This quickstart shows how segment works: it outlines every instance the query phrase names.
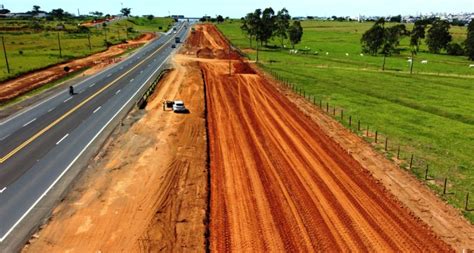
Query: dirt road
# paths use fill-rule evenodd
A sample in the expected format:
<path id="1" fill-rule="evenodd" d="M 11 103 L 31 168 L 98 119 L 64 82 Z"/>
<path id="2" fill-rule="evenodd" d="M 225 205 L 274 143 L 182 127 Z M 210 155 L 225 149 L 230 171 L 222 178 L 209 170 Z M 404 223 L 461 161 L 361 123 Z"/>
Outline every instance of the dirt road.
<path id="1" fill-rule="evenodd" d="M 85 68 L 90 67 L 84 74 L 93 74 L 110 64 L 121 60 L 115 58 L 129 49 L 138 47 L 154 38 L 156 36 L 151 33 L 146 33 L 135 40 L 127 41 L 129 42 L 113 46 L 102 52 L 86 57 L 70 61 L 70 62 L 55 65 L 42 70 L 35 71 L 22 75 L 19 77 L 6 81 L 0 83 L 0 102 L 4 102 L 19 96 L 32 90 L 40 87 L 46 84 L 62 78 L 69 74 L 64 71 L 64 67 L 68 66 L 70 69 L 69 73 L 75 72 Z"/>
<path id="2" fill-rule="evenodd" d="M 135 115 L 129 117 L 102 154 L 98 155 L 88 171 L 77 184 L 78 185 L 56 210 L 49 224 L 35 236 L 31 245 L 26 246 L 24 252 L 135 252 L 180 251 L 201 252 L 205 251 L 205 221 L 207 205 L 206 133 L 205 126 L 203 84 L 198 64 L 183 60 L 174 63 L 175 69 L 162 82 L 148 106 L 146 115 L 129 128 L 129 124 L 134 121 Z M 190 114 L 176 114 L 171 111 L 162 111 L 162 99 L 183 99 L 190 110 Z"/>
<path id="3" fill-rule="evenodd" d="M 261 252 L 286 250 L 291 252 L 326 251 L 431 251 L 435 252 L 450 251 L 449 246 L 439 239 L 421 222 L 412 215 L 344 150 L 322 132 L 317 125 L 300 111 L 263 78 L 255 73 L 246 63 L 234 61 L 232 77 L 228 75 L 228 60 L 207 60 L 200 63 L 205 75 L 208 108 L 211 172 L 211 213 L 210 234 L 211 250 L 218 252 L 227 251 L 249 251 Z M 200 41 L 209 36 L 220 38 L 213 30 L 204 25 Z M 204 47 L 217 43 L 218 39 L 193 46 Z M 221 44 L 218 49 L 227 47 Z"/>

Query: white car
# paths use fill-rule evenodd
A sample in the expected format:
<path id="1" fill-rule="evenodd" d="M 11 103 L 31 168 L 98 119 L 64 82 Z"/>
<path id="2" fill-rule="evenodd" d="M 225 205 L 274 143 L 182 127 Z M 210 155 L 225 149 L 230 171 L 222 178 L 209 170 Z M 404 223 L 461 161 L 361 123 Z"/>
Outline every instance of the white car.
<path id="1" fill-rule="evenodd" d="M 174 101 L 173 107 L 173 111 L 176 112 L 186 112 L 187 110 L 185 106 L 183 101 L 179 100 L 175 100 L 177 101 Z"/>

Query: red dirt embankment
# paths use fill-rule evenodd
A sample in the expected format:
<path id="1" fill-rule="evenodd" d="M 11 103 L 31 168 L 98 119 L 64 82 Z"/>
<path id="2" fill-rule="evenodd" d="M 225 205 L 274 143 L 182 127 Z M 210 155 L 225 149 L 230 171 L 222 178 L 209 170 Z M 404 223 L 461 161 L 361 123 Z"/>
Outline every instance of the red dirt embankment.
<path id="1" fill-rule="evenodd" d="M 210 246 L 212 251 L 253 251 L 257 252 L 278 251 L 303 252 L 315 251 L 407 251 L 416 252 L 423 251 L 438 252 L 453 251 L 450 247 L 429 230 L 425 224 L 415 217 L 380 184 L 351 156 L 323 132 L 318 125 L 300 111 L 267 80 L 253 71 L 243 61 L 234 61 L 233 76 L 228 76 L 228 60 L 201 60 L 206 86 L 210 148 L 211 198 Z M 197 50 L 213 45 L 217 48 L 226 48 L 225 41 L 220 41 L 220 35 L 213 26 L 199 26 L 195 34 L 199 39 L 191 37 L 190 41 Z"/>
<path id="2" fill-rule="evenodd" d="M 121 59 L 114 59 L 119 55 L 125 52 L 126 50 L 137 47 L 149 41 L 155 37 L 155 34 L 151 33 L 141 35 L 138 39 L 129 42 L 113 46 L 103 52 L 98 53 L 84 58 L 73 60 L 69 62 L 52 66 L 45 69 L 28 73 L 16 78 L 6 81 L 0 83 L 0 103 L 4 102 L 19 96 L 53 81 L 57 80 L 71 73 L 87 67 L 93 67 L 84 74 L 90 74 L 94 73 L 108 65 Z M 70 69 L 69 73 L 65 73 L 64 69 L 67 65 Z"/>

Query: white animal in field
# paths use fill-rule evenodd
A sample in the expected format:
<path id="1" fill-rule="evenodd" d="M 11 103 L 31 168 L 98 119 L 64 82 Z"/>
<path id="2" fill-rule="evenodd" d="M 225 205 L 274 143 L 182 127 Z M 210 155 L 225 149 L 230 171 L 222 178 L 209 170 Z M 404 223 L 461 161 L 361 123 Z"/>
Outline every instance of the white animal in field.
<path id="1" fill-rule="evenodd" d="M 349 53 L 344 54 L 347 56 L 349 56 Z"/>
<path id="2" fill-rule="evenodd" d="M 469 67 L 470 68 L 474 68 L 474 64 L 470 64 Z"/>
<path id="3" fill-rule="evenodd" d="M 285 48 L 288 46 L 284 45 L 282 46 Z"/>
<path id="4" fill-rule="evenodd" d="M 363 52 L 362 54 L 361 52 L 360 56 L 364 56 Z"/>
<path id="5" fill-rule="evenodd" d="M 407 62 L 411 63 L 413 60 L 412 59 L 408 59 Z"/>
<path id="6" fill-rule="evenodd" d="M 421 64 L 428 64 L 428 61 L 427 60 L 423 60 L 422 59 Z"/>
<path id="7" fill-rule="evenodd" d="M 329 52 L 326 52 L 326 55 L 329 55 Z"/>
<path id="8" fill-rule="evenodd" d="M 288 51 L 290 52 L 288 53 L 293 54 L 297 54 L 298 52 L 298 50 L 292 49 Z"/>

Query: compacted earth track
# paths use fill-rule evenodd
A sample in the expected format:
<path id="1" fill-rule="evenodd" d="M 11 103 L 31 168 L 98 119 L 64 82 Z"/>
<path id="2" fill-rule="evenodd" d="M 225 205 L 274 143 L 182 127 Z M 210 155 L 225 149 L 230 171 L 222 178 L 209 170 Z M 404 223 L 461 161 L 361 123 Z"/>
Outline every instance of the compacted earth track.
<path id="1" fill-rule="evenodd" d="M 199 60 L 206 84 L 206 92 L 210 154 L 211 195 L 210 206 L 210 249 L 214 251 L 250 250 L 259 252 L 272 251 L 376 251 L 380 252 L 395 251 L 421 251 L 442 252 L 452 250 L 449 246 L 434 235 L 426 225 L 415 217 L 346 152 L 331 139 L 309 118 L 300 111 L 265 79 L 244 62 L 233 60 L 232 73 L 229 77 L 229 63 L 219 51 L 226 48 L 225 41 L 213 26 L 199 26 L 190 39 L 191 47 L 204 48 L 207 58 L 221 58 L 212 60 Z M 209 52 L 209 46 L 213 46 L 213 52 Z M 197 50 L 198 57 L 202 50 Z"/>

